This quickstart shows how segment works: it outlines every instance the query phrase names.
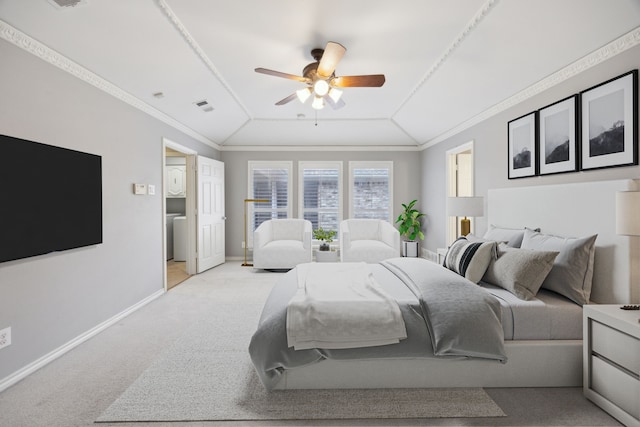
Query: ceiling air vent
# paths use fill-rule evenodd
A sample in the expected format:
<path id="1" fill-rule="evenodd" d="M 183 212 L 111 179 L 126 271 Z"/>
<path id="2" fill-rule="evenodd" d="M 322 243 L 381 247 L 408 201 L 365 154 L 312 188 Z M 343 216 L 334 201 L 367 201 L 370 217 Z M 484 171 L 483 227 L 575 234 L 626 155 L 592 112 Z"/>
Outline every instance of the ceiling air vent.
<path id="1" fill-rule="evenodd" d="M 195 102 L 195 105 L 199 107 L 202 111 L 206 112 L 210 112 L 214 110 L 214 108 L 205 100 L 201 100 L 203 101 Z"/>
<path id="2" fill-rule="evenodd" d="M 56 7 L 63 8 L 70 7 L 74 7 L 80 4 L 86 4 L 86 0 L 49 0 L 50 3 Z"/>

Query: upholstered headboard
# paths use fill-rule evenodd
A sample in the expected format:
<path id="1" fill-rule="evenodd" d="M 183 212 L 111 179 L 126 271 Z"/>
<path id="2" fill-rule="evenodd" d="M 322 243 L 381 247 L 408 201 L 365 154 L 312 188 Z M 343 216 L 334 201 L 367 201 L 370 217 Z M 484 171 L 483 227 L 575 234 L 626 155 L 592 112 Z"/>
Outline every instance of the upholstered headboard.
<path id="1" fill-rule="evenodd" d="M 542 233 L 573 237 L 583 237 L 588 235 L 597 234 L 593 284 L 591 300 L 597 303 L 640 303 L 640 284 L 630 285 L 636 281 L 638 277 L 631 278 L 631 252 L 630 237 L 615 234 L 615 192 L 633 189 L 634 180 L 613 180 L 595 182 L 497 189 L 488 191 L 488 223 L 500 226 L 518 228 L 523 227 L 540 228 Z"/>

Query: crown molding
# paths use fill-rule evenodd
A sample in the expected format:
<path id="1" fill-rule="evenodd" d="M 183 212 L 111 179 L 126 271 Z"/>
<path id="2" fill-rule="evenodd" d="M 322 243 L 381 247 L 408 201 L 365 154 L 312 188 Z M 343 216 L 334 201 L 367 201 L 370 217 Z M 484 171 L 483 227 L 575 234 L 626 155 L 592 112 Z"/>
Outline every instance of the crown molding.
<path id="1" fill-rule="evenodd" d="M 386 145 L 364 146 L 347 145 L 343 146 L 338 145 L 306 146 L 295 145 L 288 146 L 284 145 L 280 146 L 272 146 L 240 145 L 236 146 L 224 145 L 221 151 L 226 152 L 281 152 L 285 151 L 290 152 L 313 152 L 320 151 L 325 152 L 329 151 L 334 152 L 358 152 L 362 151 L 389 152 L 415 152 L 423 150 L 419 147 L 415 146 L 390 146 Z"/>
<path id="2" fill-rule="evenodd" d="M 446 132 L 420 145 L 421 150 L 431 147 L 467 129 L 488 119 L 493 116 L 510 108 L 559 84 L 589 69 L 606 61 L 619 54 L 640 44 L 640 26 L 604 46 L 521 91 Z"/>
<path id="3" fill-rule="evenodd" d="M 187 135 L 215 149 L 220 150 L 221 146 L 134 96 L 52 49 L 27 35 L 4 21 L 0 20 L 0 38 L 28 52 L 50 64 L 60 69 L 118 99 L 161 121 Z"/>
<path id="4" fill-rule="evenodd" d="M 414 96 L 420 89 L 436 72 L 445 62 L 448 58 L 455 50 L 469 35 L 489 13 L 496 4 L 497 4 L 498 0 L 487 0 L 459 34 L 449 45 L 446 49 L 427 71 L 422 78 L 400 105 L 392 115 L 392 120 L 400 111 Z"/>
<path id="5" fill-rule="evenodd" d="M 205 65 L 213 75 L 231 96 L 244 112 L 248 119 L 251 119 L 251 115 L 247 107 L 242 103 L 240 99 L 230 86 L 224 79 L 221 74 L 204 51 L 188 31 L 188 30 L 169 6 L 164 0 L 156 0 L 158 5 L 162 11 L 176 29 L 182 36 L 189 46 Z"/>

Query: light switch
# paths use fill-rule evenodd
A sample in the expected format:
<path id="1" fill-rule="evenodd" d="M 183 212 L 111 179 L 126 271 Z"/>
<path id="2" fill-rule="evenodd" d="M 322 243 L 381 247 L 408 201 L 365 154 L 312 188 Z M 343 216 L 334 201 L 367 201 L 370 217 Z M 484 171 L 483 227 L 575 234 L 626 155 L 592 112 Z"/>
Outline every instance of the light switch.
<path id="1" fill-rule="evenodd" d="M 146 184 L 134 184 L 134 194 L 139 195 L 143 195 L 147 193 L 147 188 Z"/>
<path id="2" fill-rule="evenodd" d="M 155 195 L 155 185 L 151 184 L 148 184 L 147 189 L 148 190 L 147 193 L 149 195 Z"/>

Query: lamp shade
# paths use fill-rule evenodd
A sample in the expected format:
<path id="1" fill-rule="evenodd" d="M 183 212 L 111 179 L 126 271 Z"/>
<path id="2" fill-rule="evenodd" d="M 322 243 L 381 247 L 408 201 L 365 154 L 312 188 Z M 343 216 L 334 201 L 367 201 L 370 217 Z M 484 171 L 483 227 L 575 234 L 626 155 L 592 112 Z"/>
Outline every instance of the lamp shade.
<path id="1" fill-rule="evenodd" d="M 447 200 L 447 212 L 448 216 L 480 217 L 484 215 L 484 197 L 449 197 Z"/>
<path id="2" fill-rule="evenodd" d="M 640 236 L 640 191 L 625 191 L 616 193 L 616 233 L 622 235 L 633 235 Z"/>

